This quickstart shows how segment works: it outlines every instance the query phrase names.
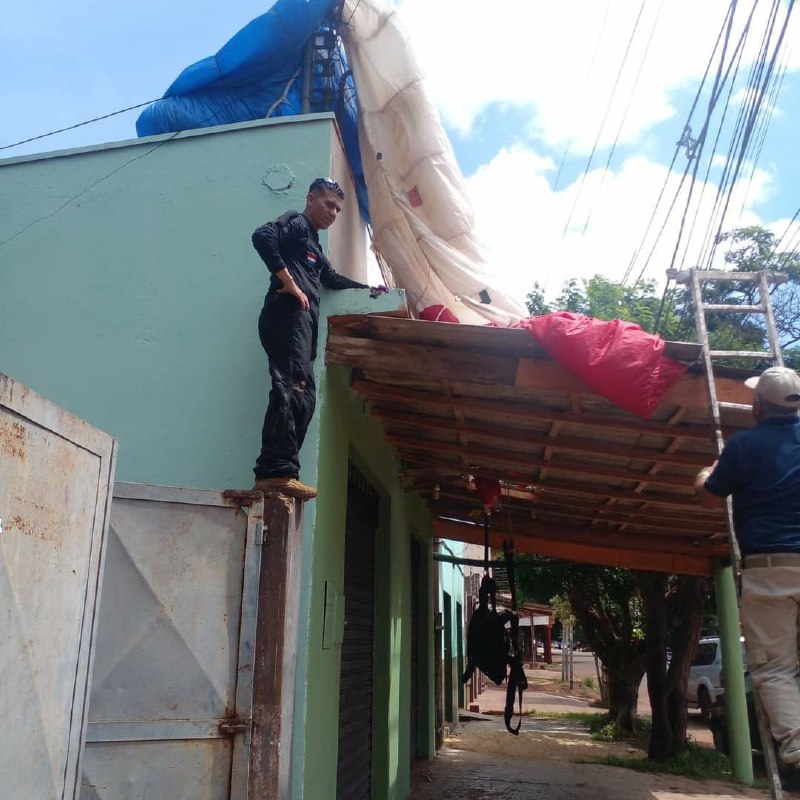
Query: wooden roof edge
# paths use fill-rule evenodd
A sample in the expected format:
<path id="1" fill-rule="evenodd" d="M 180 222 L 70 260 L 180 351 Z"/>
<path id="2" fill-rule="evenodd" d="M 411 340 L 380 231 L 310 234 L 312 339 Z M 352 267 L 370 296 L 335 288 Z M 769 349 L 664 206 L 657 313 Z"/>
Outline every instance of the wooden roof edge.
<path id="1" fill-rule="evenodd" d="M 685 555 L 660 551 L 635 550 L 619 547 L 612 548 L 588 544 L 524 537 L 515 540 L 516 552 L 521 553 L 525 552 L 554 557 L 564 561 L 676 574 L 696 575 L 704 577 L 713 575 L 718 557 L 710 554 Z M 473 526 L 437 519 L 434 523 L 434 535 L 451 540 L 483 544 L 483 529 L 479 526 Z M 504 534 L 490 530 L 490 546 L 502 547 Z"/>
<path id="2" fill-rule="evenodd" d="M 360 315 L 335 315 L 328 318 L 329 328 L 334 331 L 352 329 L 358 321 L 369 319 L 368 331 L 374 336 L 380 335 L 381 319 L 392 320 L 391 330 L 396 330 L 397 323 L 414 331 L 415 336 L 424 331 L 429 332 L 432 340 L 430 344 L 438 346 L 452 346 L 454 342 L 436 342 L 437 333 L 441 332 L 448 340 L 469 339 L 464 346 L 470 348 L 474 347 L 474 338 L 479 332 L 487 337 L 502 337 L 510 341 L 517 338 L 521 350 L 526 351 L 529 356 L 535 353 L 544 358 L 552 358 L 549 353 L 526 329 L 462 323 L 456 324 L 416 319 L 399 310 L 394 312 L 377 312 Z M 664 354 L 680 362 L 695 363 L 701 356 L 701 348 L 698 343 L 664 340 Z M 441 328 L 447 325 L 446 332 Z"/>

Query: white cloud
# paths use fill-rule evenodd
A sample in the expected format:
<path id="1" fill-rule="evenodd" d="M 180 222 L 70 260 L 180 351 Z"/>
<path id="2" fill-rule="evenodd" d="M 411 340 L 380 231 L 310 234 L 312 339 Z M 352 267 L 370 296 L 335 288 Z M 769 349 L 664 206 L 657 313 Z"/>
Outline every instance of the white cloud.
<path id="1" fill-rule="evenodd" d="M 399 0 L 398 8 L 426 74 L 430 90 L 448 123 L 467 133 L 479 113 L 493 103 L 505 103 L 530 109 L 532 129 L 547 146 L 556 147 L 571 142 L 571 152 L 589 152 L 599 132 L 641 5 L 640 0 L 575 0 L 569 3 L 547 3 L 528 0 L 500 0 L 491 4 L 470 0 Z M 694 91 L 705 70 L 729 4 L 726 0 L 652 0 L 646 2 L 600 139 L 601 147 L 613 143 L 635 85 L 636 89 L 620 135 L 620 142 L 636 142 L 648 128 L 675 115 L 670 96 L 678 87 Z M 761 35 L 750 37 L 739 72 L 744 75 L 755 54 Z M 763 31 L 768 9 L 759 7 L 751 29 Z M 749 9 L 739 9 L 731 42 L 735 42 Z M 790 69 L 800 68 L 800 49 L 791 56 Z M 796 17 L 786 38 L 791 42 L 800 24 Z"/>
<path id="2" fill-rule="evenodd" d="M 466 181 L 475 209 L 479 236 L 487 249 L 490 259 L 516 297 L 523 298 L 535 282 L 546 285 L 549 297 L 555 295 L 568 277 L 587 278 L 599 273 L 615 281 L 621 280 L 638 249 L 632 279 L 636 278 L 654 245 L 670 202 L 678 188 L 682 176 L 644 157 L 629 158 L 616 170 L 603 175 L 600 169 L 590 172 L 580 188 L 580 179 L 554 193 L 547 175 L 554 168 L 551 160 L 527 148 L 515 147 L 500 152 Z M 711 221 L 717 188 L 698 181 L 693 192 L 693 201 L 686 219 L 683 241 L 675 267 L 689 267 L 700 261 L 707 232 L 713 228 Z M 752 180 L 740 180 L 733 192 L 725 229 L 762 222 L 752 208 L 771 191 L 771 175 L 757 169 Z M 662 286 L 671 260 L 687 195 L 688 181 L 649 261 L 644 277 L 656 279 Z M 650 218 L 666 178 L 667 184 L 659 216 L 650 225 Z M 642 249 L 642 238 L 649 225 L 650 233 Z M 566 234 L 563 228 L 573 212 Z"/>

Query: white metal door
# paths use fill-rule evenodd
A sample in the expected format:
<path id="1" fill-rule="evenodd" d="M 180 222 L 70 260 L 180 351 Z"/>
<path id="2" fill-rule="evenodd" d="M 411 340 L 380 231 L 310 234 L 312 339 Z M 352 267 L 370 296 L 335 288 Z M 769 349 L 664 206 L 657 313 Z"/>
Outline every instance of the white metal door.
<path id="1" fill-rule="evenodd" d="M 89 728 L 83 766 L 82 800 L 162 800 L 245 800 L 247 793 L 254 646 L 255 642 L 262 530 L 262 500 L 249 497 L 247 509 L 226 493 L 117 483 L 114 494 L 94 671 L 89 707 Z"/>
<path id="2" fill-rule="evenodd" d="M 0 373 L 0 712 L 0 795 L 9 800 L 72 800 L 76 796 L 82 738 L 85 731 L 85 710 L 96 619 L 96 606 L 115 454 L 114 440 L 4 375 Z"/>

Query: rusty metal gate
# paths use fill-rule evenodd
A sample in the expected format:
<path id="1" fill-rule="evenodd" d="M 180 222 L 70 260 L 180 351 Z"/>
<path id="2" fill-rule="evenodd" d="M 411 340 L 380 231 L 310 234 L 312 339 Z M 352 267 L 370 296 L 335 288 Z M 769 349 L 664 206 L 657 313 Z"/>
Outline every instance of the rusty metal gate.
<path id="1" fill-rule="evenodd" d="M 260 562 L 262 500 L 250 501 L 250 509 L 218 492 L 117 483 L 114 494 L 89 711 L 89 725 L 83 767 L 81 800 L 128 800 L 132 798 L 168 798 L 172 800 L 244 800 L 247 796 L 254 659 Z"/>
<path id="2" fill-rule="evenodd" d="M 338 767 L 336 800 L 369 800 L 371 793 L 372 769 L 373 653 L 375 571 L 375 540 L 379 508 L 379 496 L 361 473 L 351 464 L 349 468 L 346 523 L 344 592 L 345 598 L 345 627 L 341 658 Z"/>
<path id="3" fill-rule="evenodd" d="M 72 800 L 76 797 L 82 736 L 85 730 L 85 710 L 96 617 L 96 605 L 116 447 L 112 438 L 74 417 L 5 375 L 0 374 L 0 643 L 0 710 L 0 796 L 11 799 Z"/>

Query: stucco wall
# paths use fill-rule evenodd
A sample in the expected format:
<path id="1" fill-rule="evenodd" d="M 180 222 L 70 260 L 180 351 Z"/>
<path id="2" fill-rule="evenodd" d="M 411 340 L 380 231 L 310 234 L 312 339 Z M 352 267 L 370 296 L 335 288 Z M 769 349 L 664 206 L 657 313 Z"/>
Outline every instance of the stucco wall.
<path id="1" fill-rule="evenodd" d="M 449 700 L 447 696 L 442 697 L 444 704 L 451 703 L 451 720 L 457 721 L 457 710 L 460 703 L 463 707 L 463 689 L 458 689 L 461 685 L 461 676 L 465 668 L 465 651 L 466 653 L 464 614 L 465 599 L 464 592 L 464 567 L 443 562 L 438 563 L 439 580 L 439 608 L 443 616 L 442 622 L 443 626 L 442 647 L 438 657 L 443 659 L 443 670 L 448 670 L 451 677 L 451 694 Z M 441 540 L 439 544 L 439 551 L 446 555 L 460 557 L 464 556 L 465 547 L 464 543 Z M 449 625 L 444 618 L 445 610 L 444 595 L 445 591 L 451 598 Z M 445 638 L 443 633 L 450 630 L 450 661 L 445 661 Z M 447 683 L 443 673 L 443 691 L 446 692 Z"/>
<path id="2" fill-rule="evenodd" d="M 361 219 L 355 190 L 346 188 L 352 186 L 352 179 L 350 170 L 337 129 L 332 125 L 331 132 L 330 151 L 331 155 L 330 174 L 345 190 L 346 195 L 342 212 L 336 224 L 328 230 L 328 256 L 339 272 L 363 283 L 369 283 L 366 265 L 366 227 Z"/>
<path id="3" fill-rule="evenodd" d="M 267 362 L 257 339 L 256 322 L 266 288 L 267 272 L 249 242 L 254 227 L 290 208 L 302 209 L 309 181 L 332 170 L 332 120 L 324 116 L 264 122 L 0 162 L 0 246 L 2 309 L 0 316 L 0 369 L 119 438 L 118 480 L 211 488 L 250 487 L 268 386 Z M 404 800 L 409 791 L 410 615 L 410 538 L 412 525 L 424 542 L 424 564 L 430 564 L 429 514 L 421 503 L 402 489 L 391 450 L 384 442 L 380 427 L 349 388 L 346 370 L 324 371 L 325 314 L 396 310 L 405 304 L 401 292 L 371 299 L 367 290 L 323 291 L 318 370 L 319 405 L 302 454 L 302 479 L 319 485 L 319 500 L 304 507 L 298 638 L 292 780 L 293 800 L 329 800 L 336 780 L 340 648 L 321 649 L 325 581 L 342 585 L 347 461 L 351 456 L 381 494 L 383 511 L 379 543 L 375 665 L 375 797 Z M 335 228 L 343 232 L 338 255 L 354 268 L 364 252 L 351 188 L 345 212 Z M 433 652 L 420 652 L 429 674 L 420 694 L 432 717 Z M 431 586 L 425 638 L 432 642 L 432 590 Z M 431 736 L 420 746 L 431 753 Z M 342 270 L 363 275 L 361 267 Z"/>
<path id="4" fill-rule="evenodd" d="M 258 451 L 267 390 L 267 365 L 255 329 L 267 282 L 267 271 L 250 244 L 251 233 L 258 225 L 290 208 L 302 209 L 308 185 L 314 177 L 330 173 L 332 120 L 327 114 L 195 131 L 174 138 L 160 137 L 0 162 L 0 244 L 0 275 L 3 307 L 0 316 L 0 369 L 119 439 L 118 480 L 214 488 L 251 486 L 252 466 Z"/>

